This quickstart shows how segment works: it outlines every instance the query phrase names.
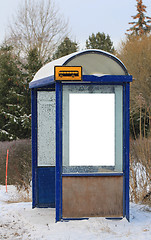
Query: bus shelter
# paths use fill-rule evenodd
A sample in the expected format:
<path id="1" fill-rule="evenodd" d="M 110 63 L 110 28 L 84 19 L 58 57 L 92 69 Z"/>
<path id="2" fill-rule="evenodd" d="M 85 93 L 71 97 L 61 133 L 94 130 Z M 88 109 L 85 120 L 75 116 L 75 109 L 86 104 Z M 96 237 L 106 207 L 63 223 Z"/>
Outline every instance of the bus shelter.
<path id="1" fill-rule="evenodd" d="M 116 57 L 104 51 L 92 49 L 74 53 L 53 61 L 42 67 L 36 74 L 30 83 L 32 107 L 32 187 L 33 194 L 32 207 L 56 207 L 56 221 L 67 219 L 80 219 L 92 217 L 121 218 L 126 217 L 129 221 L 129 89 L 132 78 L 128 73 L 123 63 Z"/>

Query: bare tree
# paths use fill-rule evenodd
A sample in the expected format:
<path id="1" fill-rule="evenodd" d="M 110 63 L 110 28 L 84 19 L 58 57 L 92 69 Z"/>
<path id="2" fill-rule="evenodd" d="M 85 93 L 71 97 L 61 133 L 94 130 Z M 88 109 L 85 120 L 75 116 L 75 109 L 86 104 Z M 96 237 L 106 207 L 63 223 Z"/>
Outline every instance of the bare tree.
<path id="1" fill-rule="evenodd" d="M 133 201 L 137 203 L 140 202 L 147 203 L 151 203 L 151 139 L 149 138 L 144 138 L 143 140 L 139 139 L 130 141 L 130 191 L 130 195 L 131 201 Z"/>
<path id="2" fill-rule="evenodd" d="M 145 35 L 140 37 L 138 36 L 132 36 L 129 38 L 127 38 L 125 42 L 122 42 L 121 48 L 119 53 L 119 57 L 125 64 L 127 68 L 129 73 L 133 76 L 135 80 L 132 82 L 131 87 L 131 117 L 138 112 L 138 119 L 139 125 L 140 137 L 141 139 L 141 134 L 146 135 L 145 131 L 146 124 L 145 124 L 147 121 L 150 129 L 150 135 L 151 133 L 151 79 L 151 70 L 150 72 L 151 66 L 151 35 Z"/>
<path id="3" fill-rule="evenodd" d="M 53 54 L 57 47 L 65 37 L 67 34 L 68 28 L 68 24 L 61 15 L 58 8 L 57 9 L 53 1 L 54 0 L 38 0 L 40 1 L 32 0 L 25 0 L 23 4 L 19 6 L 17 14 L 13 18 L 12 24 L 10 24 L 9 28 L 10 30 L 8 40 L 9 44 L 13 45 L 16 50 L 21 53 L 26 54 L 32 49 L 36 47 L 38 50 L 40 59 L 43 63 L 53 56 Z"/>

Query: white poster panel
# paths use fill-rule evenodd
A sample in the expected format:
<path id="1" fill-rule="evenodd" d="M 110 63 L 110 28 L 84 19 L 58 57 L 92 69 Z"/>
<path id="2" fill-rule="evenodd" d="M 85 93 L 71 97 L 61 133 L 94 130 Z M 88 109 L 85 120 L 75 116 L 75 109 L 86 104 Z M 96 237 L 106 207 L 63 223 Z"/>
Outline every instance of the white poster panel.
<path id="1" fill-rule="evenodd" d="M 69 166 L 115 166 L 115 93 L 70 93 L 69 96 Z"/>

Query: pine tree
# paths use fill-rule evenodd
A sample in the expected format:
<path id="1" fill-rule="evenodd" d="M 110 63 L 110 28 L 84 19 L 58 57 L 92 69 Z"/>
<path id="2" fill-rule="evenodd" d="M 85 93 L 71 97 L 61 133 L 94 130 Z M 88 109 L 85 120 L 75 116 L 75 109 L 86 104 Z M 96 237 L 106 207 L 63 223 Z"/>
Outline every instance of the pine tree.
<path id="1" fill-rule="evenodd" d="M 20 84 L 21 72 L 19 68 L 18 62 L 16 57 L 13 53 L 12 49 L 14 49 L 10 46 L 3 46 L 0 50 L 0 97 L 1 95 L 0 102 L 0 139 L 1 141 L 6 140 L 12 140 L 18 138 L 18 137 L 20 130 L 20 117 L 22 109 L 21 110 L 20 102 L 22 99 Z"/>
<path id="2" fill-rule="evenodd" d="M 38 51 L 37 48 L 31 49 L 28 54 L 28 56 L 23 59 L 20 59 L 15 55 L 11 46 L 3 46 L 0 50 L 0 97 L 1 95 L 0 102 L 0 141 L 28 138 L 29 138 L 31 134 L 31 103 L 30 94 L 29 83 L 33 78 L 34 75 L 42 65 L 38 55 Z"/>
<path id="3" fill-rule="evenodd" d="M 32 81 L 33 78 L 36 73 L 42 66 L 42 60 L 39 55 L 38 53 L 38 49 L 37 47 L 33 47 L 35 48 L 29 50 L 27 57 L 26 56 L 24 61 L 24 59 L 21 59 L 20 64 L 22 68 L 22 76 L 20 81 L 22 86 L 21 89 L 22 89 L 22 93 L 21 93 L 23 97 L 22 98 L 23 101 L 21 102 L 22 110 L 22 115 L 20 116 L 21 120 L 21 125 L 23 129 L 22 132 L 22 136 L 19 137 L 22 138 L 29 138 L 31 134 L 31 95 L 29 87 L 29 82 Z M 24 62 L 25 60 L 25 64 Z"/>
<path id="4" fill-rule="evenodd" d="M 58 46 L 57 50 L 53 56 L 53 59 L 57 59 L 64 56 L 74 52 L 78 51 L 78 44 L 76 42 L 72 41 L 67 37 L 66 37 L 62 43 Z"/>
<path id="5" fill-rule="evenodd" d="M 106 36 L 104 32 L 102 33 L 99 32 L 95 35 L 93 32 L 92 35 L 88 37 L 90 38 L 87 40 L 86 41 L 86 49 L 99 49 L 112 53 L 114 52 L 114 49 L 113 44 L 109 35 L 107 34 Z"/>
<path id="6" fill-rule="evenodd" d="M 151 28 L 151 26 L 148 24 L 151 23 L 151 18 L 145 15 L 146 11 L 146 6 L 144 5 L 142 0 L 136 0 L 137 2 L 137 6 L 136 4 L 137 10 L 137 14 L 134 16 L 132 16 L 133 19 L 138 21 L 136 21 L 130 22 L 128 23 L 133 25 L 130 29 L 126 30 L 131 32 L 130 35 L 138 35 L 140 36 L 145 34 L 149 32 L 150 32 Z"/>
<path id="7" fill-rule="evenodd" d="M 32 81 L 33 78 L 36 73 L 42 66 L 42 61 L 38 53 L 38 48 L 35 47 L 29 51 L 27 56 L 25 60 L 26 60 L 25 63 L 21 63 L 22 67 L 23 74 L 22 75 L 22 83 L 24 88 L 22 93 L 24 97 L 24 106 L 26 114 L 30 115 L 31 109 L 30 110 L 31 100 L 30 95 L 29 82 Z"/>

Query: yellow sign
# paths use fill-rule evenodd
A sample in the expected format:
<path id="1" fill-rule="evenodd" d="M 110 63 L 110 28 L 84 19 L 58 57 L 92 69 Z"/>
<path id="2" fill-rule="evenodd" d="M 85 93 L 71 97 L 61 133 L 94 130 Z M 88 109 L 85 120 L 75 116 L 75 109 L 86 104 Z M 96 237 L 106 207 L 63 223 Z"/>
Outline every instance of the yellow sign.
<path id="1" fill-rule="evenodd" d="M 54 71 L 55 80 L 62 81 L 81 81 L 82 79 L 82 67 L 80 66 L 55 66 Z"/>

